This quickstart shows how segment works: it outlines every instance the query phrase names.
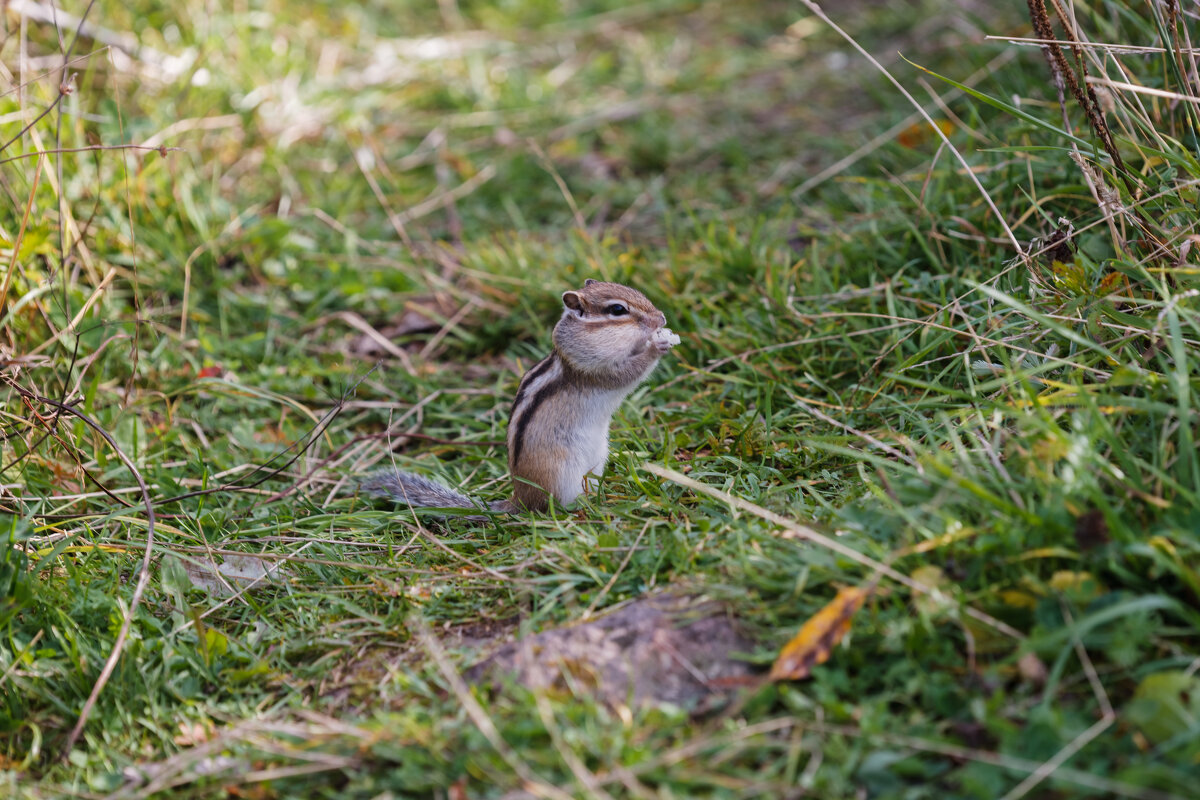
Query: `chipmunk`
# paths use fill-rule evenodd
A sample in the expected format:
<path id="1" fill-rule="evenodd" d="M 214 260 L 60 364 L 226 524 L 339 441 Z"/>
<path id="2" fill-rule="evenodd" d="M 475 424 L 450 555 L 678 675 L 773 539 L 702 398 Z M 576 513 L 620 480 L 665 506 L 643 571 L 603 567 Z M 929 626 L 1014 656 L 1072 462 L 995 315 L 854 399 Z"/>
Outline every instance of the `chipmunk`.
<path id="1" fill-rule="evenodd" d="M 608 459 L 610 419 L 622 400 L 649 375 L 661 357 L 681 340 L 665 326 L 666 318 L 641 292 L 620 284 L 587 279 L 581 289 L 563 293 L 564 312 L 552 331 L 553 351 L 524 374 L 511 407 L 507 435 L 508 463 L 513 482 L 511 499 L 484 504 L 439 483 L 411 473 L 392 470 L 369 476 L 360 486 L 364 492 L 415 507 L 486 509 L 498 512 L 539 511 L 547 509 L 550 495 L 560 504 L 570 504 L 583 492 L 593 488 Z"/>

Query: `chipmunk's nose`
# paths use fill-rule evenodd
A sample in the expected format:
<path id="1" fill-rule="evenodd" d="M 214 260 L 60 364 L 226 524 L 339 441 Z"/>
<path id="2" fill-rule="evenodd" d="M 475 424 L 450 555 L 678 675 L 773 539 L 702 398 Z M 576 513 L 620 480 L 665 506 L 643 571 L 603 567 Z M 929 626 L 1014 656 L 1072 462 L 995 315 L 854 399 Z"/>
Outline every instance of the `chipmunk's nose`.
<path id="1" fill-rule="evenodd" d="M 662 312 L 658 312 L 658 323 L 657 327 L 660 328 L 664 327 L 666 324 L 666 320 L 665 316 Z"/>

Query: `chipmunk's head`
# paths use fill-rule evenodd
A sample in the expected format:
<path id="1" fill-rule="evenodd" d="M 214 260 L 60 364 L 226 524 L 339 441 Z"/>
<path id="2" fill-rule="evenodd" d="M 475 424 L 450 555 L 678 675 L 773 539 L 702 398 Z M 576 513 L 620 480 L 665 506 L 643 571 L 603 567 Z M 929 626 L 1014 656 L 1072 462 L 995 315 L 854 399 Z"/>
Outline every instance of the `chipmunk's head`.
<path id="1" fill-rule="evenodd" d="M 631 367 L 631 362 L 643 363 L 647 357 L 647 350 L 655 351 L 654 360 L 666 351 L 655 347 L 654 334 L 666 325 L 665 316 L 641 292 L 621 284 L 588 279 L 580 289 L 565 292 L 562 297 L 564 306 L 563 314 L 554 331 L 555 348 L 578 370 L 592 374 L 608 372 L 622 373 Z"/>

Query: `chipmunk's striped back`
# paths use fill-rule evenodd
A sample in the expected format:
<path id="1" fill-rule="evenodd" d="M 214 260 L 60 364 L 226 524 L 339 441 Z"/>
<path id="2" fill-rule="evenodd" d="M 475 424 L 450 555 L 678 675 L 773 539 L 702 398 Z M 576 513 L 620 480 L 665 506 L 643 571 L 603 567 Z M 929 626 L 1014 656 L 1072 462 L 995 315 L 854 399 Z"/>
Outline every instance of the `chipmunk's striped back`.
<path id="1" fill-rule="evenodd" d="M 507 439 L 510 467 L 520 460 L 529 423 L 535 418 L 539 408 L 556 393 L 567 387 L 562 361 L 557 352 L 553 350 L 549 355 L 532 367 L 522 379 L 510 410 Z"/>

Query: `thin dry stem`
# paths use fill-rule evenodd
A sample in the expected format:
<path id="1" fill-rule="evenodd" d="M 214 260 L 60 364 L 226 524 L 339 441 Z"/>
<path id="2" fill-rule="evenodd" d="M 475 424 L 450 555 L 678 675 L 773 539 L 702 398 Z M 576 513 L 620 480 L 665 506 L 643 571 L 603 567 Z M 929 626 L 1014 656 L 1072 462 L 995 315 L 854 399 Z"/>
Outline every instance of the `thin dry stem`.
<path id="1" fill-rule="evenodd" d="M 615 584 L 619 577 L 628 565 L 633 556 L 639 549 L 640 542 L 652 524 L 653 520 L 648 520 L 643 526 L 632 545 L 628 548 L 625 556 L 614 572 L 610 579 L 596 596 L 581 616 L 581 621 L 588 621 Z"/>
<path id="2" fill-rule="evenodd" d="M 914 467 L 918 474 L 924 475 L 924 469 L 917 460 L 884 443 L 870 434 L 852 427 L 835 419 L 813 407 L 789 390 L 787 390 L 788 397 L 805 411 L 811 415 L 829 424 L 841 429 L 858 437 L 872 446 Z"/>
<path id="3" fill-rule="evenodd" d="M 355 148 L 354 154 L 355 162 L 368 184 L 377 201 L 384 212 L 397 235 L 410 252 L 415 252 L 413 242 L 406 229 L 404 221 L 398 213 L 394 211 L 381 188 L 370 167 Z"/>
<path id="4" fill-rule="evenodd" d="M 1015 235 L 997 206 L 961 152 L 953 146 L 945 132 L 932 119 L 928 113 L 892 74 L 869 53 L 852 37 L 830 19 L 814 0 L 802 0 L 805 6 L 843 38 L 893 84 L 896 88 L 917 110 L 933 131 L 951 151 L 962 166 L 967 176 L 975 185 L 997 221 L 1002 227 L 1008 240 L 1018 255 L 1024 257 L 1025 249 Z"/>
<path id="5" fill-rule="evenodd" d="M 1108 716 L 1095 723 L 1056 753 L 1054 757 L 1042 764 L 1015 787 L 1003 796 L 1002 800 L 1017 800 L 1027 794 L 1039 784 L 1057 772 L 1067 760 L 1111 726 L 1115 717 Z M 1127 796 L 1144 797 L 1148 794 L 1136 793 Z"/>
<path id="6" fill-rule="evenodd" d="M 920 594 L 927 594 L 942 601 L 953 604 L 954 600 L 945 596 L 938 588 L 917 581 L 887 565 L 809 527 L 745 500 L 709 486 L 686 476 L 678 471 L 644 461 L 641 468 L 649 472 L 753 514 L 785 529 L 796 536 L 823 547 L 882 574 Z M 963 612 L 990 627 L 1015 639 L 1021 640 L 1025 638 L 1024 634 L 999 620 L 969 605 L 962 605 Z"/>
<path id="7" fill-rule="evenodd" d="M 503 738 L 494 723 L 472 693 L 470 689 L 446 656 L 445 652 L 423 618 L 414 613 L 409 618 L 409 625 L 414 635 L 423 645 L 467 715 L 504 761 L 525 783 L 525 788 L 538 796 L 562 800 L 572 800 L 570 795 L 537 776 L 529 765 L 519 758 L 516 752 Z"/>
<path id="8" fill-rule="evenodd" d="M 1014 756 L 903 735 L 876 731 L 868 732 L 854 726 L 796 720 L 792 718 L 797 726 L 827 735 L 839 735 L 877 741 L 952 758 L 988 764 L 1011 770 L 1032 774 L 1043 766 L 1035 761 Z M 1141 787 L 1103 777 L 1081 770 L 1061 768 L 1054 773 L 1056 777 L 1066 782 L 1118 796 L 1133 798 L 1137 800 L 1186 800 L 1182 796 L 1154 789 Z"/>
<path id="9" fill-rule="evenodd" d="M 1102 718 L 1076 737 L 1004 796 L 1003 800 L 1015 800 L 1026 795 L 1040 783 L 1052 775 L 1073 755 L 1113 724 L 1116 715 L 1108 695 L 1084 646 L 1078 637 L 1073 637 L 1073 645 L 1102 713 Z M 1073 624 L 1073 617 L 1064 601 L 1061 605 L 1064 618 L 1068 625 Z"/>
<path id="10" fill-rule="evenodd" d="M 914 112 L 852 152 L 807 179 L 790 192 L 794 199 L 841 173 L 881 147 L 895 141 L 898 135 L 923 118 L 922 113 Z M 1015 52 L 1006 50 L 961 82 L 971 89 L 982 79 L 993 76 L 999 69 L 1015 57 Z M 788 162 L 776 169 L 772 175 L 758 186 L 758 192 L 763 195 L 773 194 L 784 179 L 799 167 L 798 162 Z M 935 97 L 938 104 L 943 104 L 960 96 L 963 90 L 955 88 Z"/>
<path id="11" fill-rule="evenodd" d="M 17 268 L 18 258 L 26 231 L 38 186 L 40 182 L 44 159 L 40 157 L 36 163 L 35 171 L 17 236 L 12 245 L 12 257 L 4 278 L 4 282 L 0 290 L 0 310 L 5 309 L 8 293 Z"/>

